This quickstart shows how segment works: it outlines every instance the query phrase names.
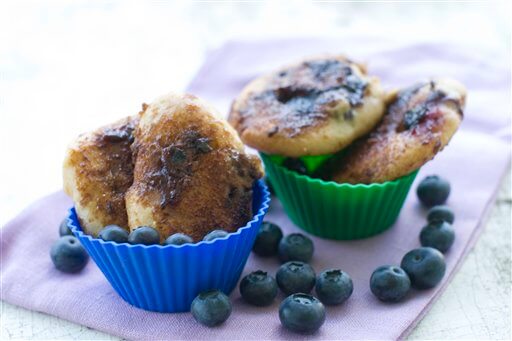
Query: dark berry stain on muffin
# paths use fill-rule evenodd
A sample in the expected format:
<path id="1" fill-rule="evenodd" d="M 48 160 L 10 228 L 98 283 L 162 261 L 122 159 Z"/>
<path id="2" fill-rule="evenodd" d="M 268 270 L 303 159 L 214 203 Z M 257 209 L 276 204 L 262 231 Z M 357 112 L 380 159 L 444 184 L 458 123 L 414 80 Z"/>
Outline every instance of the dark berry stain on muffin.
<path id="1" fill-rule="evenodd" d="M 348 63 L 334 59 L 308 61 L 297 66 L 278 73 L 274 75 L 267 90 L 250 95 L 246 106 L 240 110 L 241 120 L 243 121 L 248 118 L 259 115 L 263 112 L 267 113 L 269 121 L 275 124 L 277 128 L 267 132 L 270 137 L 279 132 L 291 137 L 298 135 L 305 128 L 320 125 L 333 115 L 331 108 L 335 107 L 341 102 L 345 102 L 351 108 L 361 105 L 368 84 L 355 74 Z M 352 119 L 353 113 L 341 115 L 342 119 Z"/>
<path id="2" fill-rule="evenodd" d="M 169 205 L 175 204 L 179 198 L 179 194 L 188 181 L 192 173 L 194 162 L 203 154 L 210 152 L 212 148 L 209 144 L 209 139 L 200 135 L 195 129 L 189 129 L 182 132 L 171 145 L 161 148 L 160 161 L 159 159 L 160 166 L 157 171 L 148 174 L 148 184 L 156 189 L 160 190 L 160 206 L 163 208 Z"/>
<path id="3" fill-rule="evenodd" d="M 109 143 L 126 142 L 133 143 L 133 134 L 134 126 L 131 124 L 127 124 L 120 127 L 108 128 L 104 129 L 102 137 L 103 141 Z"/>
<path id="4" fill-rule="evenodd" d="M 429 83 L 422 82 L 421 83 L 417 83 L 399 92 L 396 97 L 393 101 L 389 106 L 389 110 L 392 110 L 396 112 L 405 111 L 410 107 L 411 100 L 422 88 Z M 432 83 L 430 86 L 432 87 Z"/>
<path id="5" fill-rule="evenodd" d="M 425 115 L 427 113 L 428 109 L 425 105 L 421 104 L 423 105 L 418 105 L 409 110 L 405 112 L 404 117 L 404 123 L 405 129 L 409 129 L 412 127 L 416 126 L 419 122 Z"/>
<path id="6" fill-rule="evenodd" d="M 346 90 L 348 94 L 347 98 L 351 106 L 356 106 L 362 104 L 362 99 L 364 95 L 365 90 L 367 86 L 367 83 L 362 81 L 360 78 L 354 75 L 349 75 L 345 80 L 342 86 Z"/>
<path id="7" fill-rule="evenodd" d="M 450 97 L 443 91 L 436 88 L 436 83 L 432 81 L 428 83 L 417 84 L 399 93 L 395 103 L 390 106 L 389 110 L 391 114 L 398 114 L 403 113 L 403 120 L 402 124 L 397 126 L 397 131 L 399 132 L 405 130 L 414 130 L 426 117 L 435 118 L 439 104 L 451 101 L 456 107 L 459 113 L 462 115 L 462 103 L 459 101 Z M 430 87 L 426 96 L 421 102 L 414 101 L 413 98 L 418 92 L 421 89 L 426 86 Z"/>
<path id="8" fill-rule="evenodd" d="M 297 98 L 303 98 L 310 97 L 314 94 L 314 90 L 310 89 L 301 88 L 291 85 L 289 86 L 281 87 L 273 90 L 275 97 L 281 103 L 285 104 Z"/>
<path id="9" fill-rule="evenodd" d="M 339 73 L 340 65 L 341 63 L 337 60 L 321 60 L 319 61 L 308 61 L 303 63 L 304 66 L 310 69 L 313 75 L 317 79 L 325 79 L 329 77 L 336 76 L 337 73 Z M 346 74 L 351 74 L 351 69 L 347 65 L 342 67 L 342 71 Z"/>
<path id="10" fill-rule="evenodd" d="M 274 135 L 279 131 L 279 127 L 277 125 L 275 126 L 271 129 L 269 130 L 267 134 L 268 134 L 268 137 L 272 137 Z"/>

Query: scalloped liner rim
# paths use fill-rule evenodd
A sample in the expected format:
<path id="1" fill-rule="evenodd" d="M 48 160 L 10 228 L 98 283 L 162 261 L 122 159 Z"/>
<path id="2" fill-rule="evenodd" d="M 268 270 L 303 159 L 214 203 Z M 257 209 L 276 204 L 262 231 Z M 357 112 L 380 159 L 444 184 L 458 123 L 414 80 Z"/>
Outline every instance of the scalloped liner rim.
<path id="1" fill-rule="evenodd" d="M 292 171 L 282 166 L 277 164 L 270 159 L 266 154 L 260 153 L 267 161 L 273 163 L 274 167 L 276 167 L 289 176 L 292 176 L 304 181 L 317 184 L 323 186 L 330 186 L 338 188 L 367 188 L 382 187 L 390 185 L 396 186 L 399 182 L 408 177 L 412 176 L 419 171 L 419 169 L 415 170 L 408 174 L 393 180 L 388 181 L 380 183 L 360 184 L 338 183 L 334 181 L 326 181 L 321 179 L 315 178 Z"/>

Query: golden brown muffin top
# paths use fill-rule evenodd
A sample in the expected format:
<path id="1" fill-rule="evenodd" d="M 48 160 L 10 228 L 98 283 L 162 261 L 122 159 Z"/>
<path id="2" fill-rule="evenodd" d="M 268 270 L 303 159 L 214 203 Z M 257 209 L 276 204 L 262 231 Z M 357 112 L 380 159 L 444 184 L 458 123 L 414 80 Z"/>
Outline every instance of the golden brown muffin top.
<path id="1" fill-rule="evenodd" d="M 327 163 L 319 172 L 324 178 L 331 179 L 337 182 L 360 183 L 368 183 L 389 181 L 408 174 L 417 169 L 430 160 L 448 143 L 462 121 L 466 94 L 464 86 L 458 82 L 450 79 L 440 79 L 416 84 L 398 92 L 392 93 L 389 97 L 389 103 L 386 114 L 377 128 L 366 137 L 358 141 Z"/>
<path id="2" fill-rule="evenodd" d="M 316 155 L 336 152 L 370 130 L 377 122 L 383 114 L 383 96 L 378 80 L 367 76 L 364 67 L 342 56 L 325 56 L 305 60 L 256 79 L 247 85 L 233 103 L 228 121 L 238 132 L 245 143 L 263 152 L 288 156 Z"/>

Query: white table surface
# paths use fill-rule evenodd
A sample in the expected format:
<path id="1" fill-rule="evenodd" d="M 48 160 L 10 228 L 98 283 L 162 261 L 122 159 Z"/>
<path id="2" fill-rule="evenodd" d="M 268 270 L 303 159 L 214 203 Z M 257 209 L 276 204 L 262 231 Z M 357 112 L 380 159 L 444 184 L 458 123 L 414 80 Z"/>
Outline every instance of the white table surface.
<path id="1" fill-rule="evenodd" d="M 501 53 L 510 51 L 510 6 L 508 2 L 434 4 L 416 3 L 326 3 L 271 1 L 245 3 L 163 2 L 144 3 L 79 1 L 70 3 L 63 1 L 38 2 L 2 1 L 0 7 L 0 143 L 2 158 L 0 173 L 0 224 L 4 224 L 29 203 L 61 186 L 61 163 L 67 142 L 79 133 L 132 113 L 139 108 L 140 103 L 172 90 L 182 90 L 201 62 L 205 53 L 230 38 L 346 34 L 351 32 L 378 31 L 405 41 L 431 40 L 462 41 Z M 409 337 L 412 339 L 511 339 L 511 187 L 509 174 L 503 184 L 498 199 L 482 236 L 447 289 Z M 0 339 L 117 339 L 109 335 L 44 314 L 30 311 L 1 302 Z"/>

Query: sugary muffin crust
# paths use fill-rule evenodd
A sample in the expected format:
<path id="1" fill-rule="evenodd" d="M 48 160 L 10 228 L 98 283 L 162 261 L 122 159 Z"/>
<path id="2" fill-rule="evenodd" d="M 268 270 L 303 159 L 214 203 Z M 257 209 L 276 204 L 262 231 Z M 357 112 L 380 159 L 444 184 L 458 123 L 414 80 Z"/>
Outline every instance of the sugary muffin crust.
<path id="1" fill-rule="evenodd" d="M 234 231 L 245 224 L 252 216 L 252 188 L 254 181 L 263 175 L 260 161 L 257 157 L 246 154 L 242 143 L 233 129 L 228 123 L 218 118 L 215 110 L 194 96 L 169 94 L 156 100 L 145 108 L 135 131 L 135 141 L 132 147 L 135 162 L 134 181 L 126 195 L 126 206 L 128 213 L 129 226 L 132 230 L 141 225 L 156 227 L 163 238 L 177 232 L 185 233 L 199 242 L 207 233 L 215 229 Z"/>
<path id="2" fill-rule="evenodd" d="M 382 116 L 384 111 L 384 94 L 377 79 L 366 75 L 365 68 L 342 56 L 325 56 L 309 59 L 281 69 L 271 74 L 260 77 L 248 84 L 234 102 L 228 119 L 238 132 L 244 142 L 250 146 L 267 153 L 294 157 L 335 153 L 372 129 Z"/>
<path id="3" fill-rule="evenodd" d="M 131 147 L 134 138 L 133 132 L 139 118 L 135 116 L 123 119 L 110 125 L 105 126 L 89 133 L 82 134 L 69 148 L 64 163 L 63 171 L 64 179 L 64 190 L 74 201 L 81 225 L 85 232 L 95 236 L 105 225 L 116 224 L 122 227 L 128 228 L 128 219 L 125 207 L 125 193 L 133 181 L 133 169 Z"/>
<path id="4" fill-rule="evenodd" d="M 464 86 L 455 80 L 447 79 L 440 79 L 414 85 L 399 92 L 390 94 L 387 112 L 382 121 L 368 136 L 356 142 L 331 160 L 318 172 L 321 177 L 341 183 L 369 183 L 389 181 L 408 174 L 422 166 L 444 148 L 458 128 L 463 118 L 463 109 L 465 104 L 466 92 Z"/>

